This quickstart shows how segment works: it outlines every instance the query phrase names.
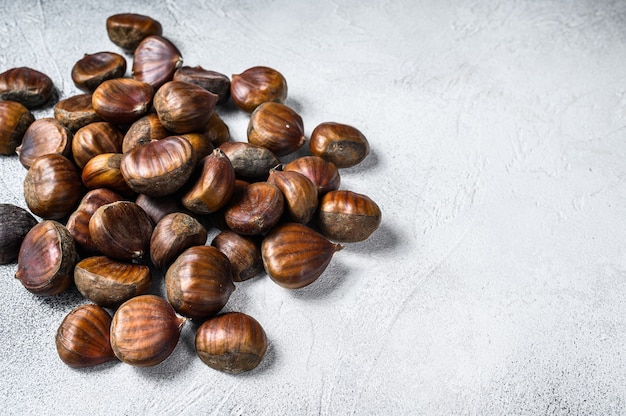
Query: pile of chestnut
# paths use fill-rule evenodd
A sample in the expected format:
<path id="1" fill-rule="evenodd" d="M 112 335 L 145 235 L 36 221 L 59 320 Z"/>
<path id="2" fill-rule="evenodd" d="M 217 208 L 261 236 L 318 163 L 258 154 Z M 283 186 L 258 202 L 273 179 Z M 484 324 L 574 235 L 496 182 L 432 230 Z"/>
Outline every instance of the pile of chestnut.
<path id="1" fill-rule="evenodd" d="M 67 315 L 56 332 L 56 349 L 62 361 L 73 367 L 92 366 L 116 359 L 135 366 L 153 366 L 165 360 L 177 345 L 182 327 L 188 318 L 200 323 L 195 338 L 196 355 L 210 367 L 234 374 L 253 369 L 262 361 L 267 349 L 267 335 L 257 320 L 241 312 L 221 313 L 236 284 L 265 273 L 277 284 L 291 290 L 305 287 L 318 279 L 342 244 L 366 240 L 379 226 L 382 214 L 377 204 L 365 195 L 340 188 L 340 169 L 357 165 L 370 153 L 365 135 L 352 126 L 328 121 L 315 127 L 308 140 L 310 153 L 284 164 L 280 159 L 299 150 L 306 142 L 301 115 L 285 104 L 288 89 L 284 75 L 272 68 L 257 65 L 229 78 L 219 72 L 184 65 L 179 49 L 162 34 L 161 23 L 147 16 L 126 13 L 108 17 L 105 28 L 111 41 L 132 56 L 131 77 L 126 77 L 126 57 L 113 51 L 88 54 L 75 63 L 71 73 L 72 81 L 85 92 L 54 103 L 54 116 L 35 119 L 30 110 L 50 103 L 54 87 L 50 77 L 29 67 L 13 68 L 0 74 L 0 154 L 16 156 L 27 171 L 24 182 L 25 208 L 0 203 L 0 263 L 17 262 L 16 277 L 27 290 L 39 296 L 55 296 L 73 285 L 91 303 L 79 306 Z M 229 129 L 215 109 L 229 101 L 250 115 L 246 142 L 231 141 Z M 164 274 L 166 297 L 149 294 L 154 270 Z M 208 243 L 209 227 L 215 227 L 217 235 Z"/>

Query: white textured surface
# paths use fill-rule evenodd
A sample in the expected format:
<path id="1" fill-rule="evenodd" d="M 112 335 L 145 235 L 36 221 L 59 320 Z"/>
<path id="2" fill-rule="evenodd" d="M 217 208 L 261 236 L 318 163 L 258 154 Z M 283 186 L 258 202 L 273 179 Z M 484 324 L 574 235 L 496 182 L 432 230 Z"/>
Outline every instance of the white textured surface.
<path id="1" fill-rule="evenodd" d="M 59 361 L 54 346 L 54 332 L 66 313 L 83 301 L 73 292 L 47 299 L 30 295 L 13 277 L 16 265 L 0 266 L 1 414 L 216 414 L 299 414 L 344 415 L 389 414 L 545 415 L 626 414 L 626 18 L 626 3 L 619 1 L 446 1 L 232 1 L 96 2 L 4 0 L 0 17 L 0 70 L 27 65 L 49 74 L 64 97 L 78 92 L 69 78 L 72 65 L 85 53 L 119 49 L 108 40 L 103 22 L 111 14 L 130 11 L 151 15 L 163 24 L 165 34 L 181 49 L 186 65 L 199 65 L 231 75 L 254 65 L 269 65 L 283 72 L 290 86 L 288 103 L 300 111 L 308 134 L 319 122 L 332 120 L 354 125 L 368 136 L 373 152 L 361 167 L 342 171 L 342 188 L 368 194 L 383 208 L 383 225 L 367 242 L 351 245 L 337 254 L 320 281 L 295 293 L 281 289 L 265 277 L 241 284 L 225 309 L 248 312 L 264 325 L 271 343 L 267 358 L 257 370 L 237 377 L 214 372 L 199 361 L 193 350 L 193 328 L 187 325 L 174 355 L 157 367 L 141 370 L 118 362 L 86 370 L 70 370 Z M 21 192 L 25 171 L 14 156 L 0 158 L 0 201 L 25 205 Z M 245 140 L 246 114 L 230 111 L 221 113 L 236 140 Z"/>

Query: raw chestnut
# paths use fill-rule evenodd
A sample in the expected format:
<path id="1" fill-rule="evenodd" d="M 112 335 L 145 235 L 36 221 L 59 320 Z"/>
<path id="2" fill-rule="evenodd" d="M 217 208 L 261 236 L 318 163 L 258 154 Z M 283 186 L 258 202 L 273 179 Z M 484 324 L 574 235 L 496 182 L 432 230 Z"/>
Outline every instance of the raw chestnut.
<path id="1" fill-rule="evenodd" d="M 118 46 L 128 51 L 133 51 L 146 36 L 153 35 L 162 35 L 162 25 L 154 19 L 148 16 L 132 13 L 122 13 L 109 16 L 106 21 L 106 28 L 109 39 Z"/>
<path id="2" fill-rule="evenodd" d="M 89 222 L 89 229 L 91 237 L 97 248 L 103 254 L 120 261 L 140 261 L 149 251 L 149 244 L 153 229 L 152 221 L 142 208 L 130 201 L 118 201 L 99 207 L 93 214 Z"/>
<path id="3" fill-rule="evenodd" d="M 95 122 L 81 128 L 75 133 L 71 144 L 73 159 L 77 166 L 82 169 L 91 158 L 103 153 L 121 153 L 122 149 L 123 134 L 120 129 L 111 123 L 107 122 Z"/>
<path id="4" fill-rule="evenodd" d="M 180 333 L 186 321 L 185 317 L 180 317 L 166 300 L 158 296 L 146 294 L 132 298 L 122 304 L 115 313 L 112 320 L 110 335 L 112 349 L 119 360 L 130 365 L 141 367 L 155 366 L 169 357 L 177 345 L 180 337 Z"/>
<path id="5" fill-rule="evenodd" d="M 74 241 L 72 236 L 63 224 L 53 220 L 44 220 L 33 227 L 27 234 L 22 242 L 18 258 L 18 268 L 15 276 L 28 291 L 34 294 L 42 296 L 50 296 L 58 294 L 66 290 L 73 283 L 73 271 L 78 258 Z"/>
<path id="6" fill-rule="evenodd" d="M 95 111 L 103 120 L 118 124 L 128 124 L 132 123 L 143 116 L 149 110 L 154 94 L 154 90 L 150 84 L 130 78 L 116 78 L 105 81 L 98 86 L 93 93 L 92 98 L 92 105 Z"/>
<path id="7" fill-rule="evenodd" d="M 181 253 L 167 270 L 165 277 L 165 282 L 167 298 L 177 312 L 192 319 L 205 319 L 218 313 L 226 304 L 231 294 L 235 289 L 231 276 L 230 264 L 228 258 L 216 248 L 212 246 L 202 245 L 190 247 Z"/>
<path id="8" fill-rule="evenodd" d="M 188 214 L 178 212 L 165 215 L 156 225 L 153 232 L 150 243 L 150 254 L 152 262 L 159 269 L 164 270 L 185 250 L 190 247 L 198 245 L 205 245 L 207 238 L 207 230 L 200 222 Z"/>
<path id="9" fill-rule="evenodd" d="M 38 222 L 36 218 L 29 212 L 23 208 L 9 203 L 0 203 L 0 264 L 6 264 L 14 262 L 17 259 L 21 244 L 27 234 Z"/>
<path id="10" fill-rule="evenodd" d="M 24 181 L 24 197 L 29 210 L 43 219 L 62 219 L 69 215 L 78 204 L 83 195 L 82 181 L 74 164 L 64 156 L 57 154 L 47 154 L 37 158 L 27 172 Z"/>
<path id="11" fill-rule="evenodd" d="M 35 120 L 33 115 L 28 108 L 20 103 L 14 101 L 0 100 L 0 155 L 12 155 L 16 152 L 16 148 L 21 144 L 24 134 L 28 128 Z"/>
<path id="12" fill-rule="evenodd" d="M 313 183 L 304 175 L 295 171 L 282 171 L 275 169 L 271 169 L 267 182 L 276 185 L 280 190 L 284 197 L 286 210 L 291 220 L 299 223 L 306 224 L 312 220 L 318 205 L 318 194 L 317 189 Z"/>
<path id="13" fill-rule="evenodd" d="M 83 168 L 81 175 L 82 182 L 87 189 L 91 189 L 106 188 L 118 193 L 125 197 L 132 197 L 136 194 L 128 185 L 122 174 L 120 169 L 122 157 L 122 153 L 104 153 L 95 156 L 88 161 Z"/>
<path id="14" fill-rule="evenodd" d="M 195 347 L 197 355 L 205 364 L 214 369 L 232 374 L 237 374 L 252 370 L 258 366 L 265 356 L 268 345 L 266 333 L 258 321 L 250 316 L 240 312 L 229 312 L 212 318 L 203 323 L 197 330 L 195 340 Z"/>
<path id="15" fill-rule="evenodd" d="M 322 198 L 319 205 L 318 224 L 323 235 L 332 240 L 343 242 L 358 242 L 363 241 L 369 237 L 379 226 L 381 222 L 381 211 L 377 204 L 368 196 L 347 190 L 337 190 L 326 193 Z"/>
<path id="16" fill-rule="evenodd" d="M 167 129 L 178 134 L 200 131 L 208 124 L 211 114 L 214 112 L 218 96 L 196 85 L 179 81 L 171 81 L 166 83 L 157 90 L 154 96 L 154 107 L 163 126 Z"/>
<path id="17" fill-rule="evenodd" d="M 7 100 L 19 102 L 29 109 L 39 107 L 48 102 L 52 98 L 54 85 L 49 76 L 37 70 L 27 67 L 16 67 L 8 70 L 0 74 L 0 100 Z"/>
<path id="18" fill-rule="evenodd" d="M 231 137 L 230 135 L 230 131 L 227 125 L 219 115 L 215 112 L 213 112 L 209 120 L 208 124 L 204 127 L 203 131 L 206 136 L 210 139 L 214 147 L 217 147 L 224 143 L 229 141 Z"/>
<path id="19" fill-rule="evenodd" d="M 257 107 L 252 113 L 248 124 L 247 133 L 248 142 L 265 147 L 278 156 L 283 156 L 294 152 L 304 145 L 305 141 L 303 122 L 301 116 L 289 107 L 283 104 L 275 102 L 265 102 Z"/>
<path id="20" fill-rule="evenodd" d="M 110 344 L 110 328 L 112 319 L 108 312 L 100 306 L 92 304 L 85 304 L 74 308 L 63 320 L 57 330 L 55 338 L 56 349 L 60 359 L 67 365 L 73 368 L 80 368 L 96 366 L 116 359 Z"/>
<path id="21" fill-rule="evenodd" d="M 181 81 L 197 85 L 218 96 L 217 104 L 222 104 L 229 100 L 230 94 L 230 87 L 231 83 L 229 77 L 223 74 L 215 71 L 205 69 L 200 66 L 191 67 L 187 66 L 182 66 L 176 70 L 173 76 L 173 81 Z"/>
<path id="22" fill-rule="evenodd" d="M 124 154 L 121 161 L 120 169 L 123 176 L 130 188 L 137 193 L 158 197 L 169 195 L 179 190 L 189 179 L 196 165 L 196 154 L 188 140 L 178 136 L 172 136 L 159 140 L 157 140 L 136 148 L 129 152 Z"/>
<path id="23" fill-rule="evenodd" d="M 228 157 L 232 164 L 237 178 L 249 181 L 263 181 L 267 179 L 271 169 L 281 164 L 278 157 L 268 149 L 264 147 L 245 142 L 225 142 L 219 146 L 223 153 Z"/>
<path id="24" fill-rule="evenodd" d="M 210 155 L 215 149 L 210 139 L 207 134 L 203 133 L 187 133 L 179 135 L 189 141 L 195 151 L 197 160 L 201 160 L 205 157 Z"/>
<path id="25" fill-rule="evenodd" d="M 27 169 L 31 166 L 34 160 L 40 156 L 53 153 L 62 155 L 68 157 L 71 155 L 72 133 L 56 119 L 51 117 L 46 117 L 35 120 L 28 128 L 23 136 L 21 145 L 17 147 L 16 151 L 18 155 L 20 163 Z"/>
<path id="26" fill-rule="evenodd" d="M 101 119 L 95 111 L 92 104 L 92 94 L 78 94 L 59 101 L 54 107 L 54 117 L 63 125 L 73 132 L 91 123 L 102 121 Z"/>
<path id="27" fill-rule="evenodd" d="M 231 96 L 233 101 L 237 106 L 245 111 L 250 112 L 254 111 L 258 106 L 265 102 L 273 102 L 284 103 L 287 97 L 288 90 L 287 83 L 283 75 L 275 69 L 264 66 L 256 66 L 247 69 L 241 73 L 232 75 L 231 87 Z"/>
<path id="28" fill-rule="evenodd" d="M 182 197 L 182 202 L 185 207 L 194 213 L 203 214 L 208 214 L 218 210 L 227 204 L 233 195 L 235 178 L 234 170 L 230 161 L 218 147 L 211 155 L 205 157 L 201 162 L 201 173 L 198 179 Z"/>
<path id="29" fill-rule="evenodd" d="M 153 197 L 143 194 L 139 194 L 135 200 L 135 203 L 144 209 L 144 210 L 152 220 L 154 224 L 158 224 L 162 218 L 171 213 L 180 212 L 191 213 L 182 204 L 179 198 L 174 198 L 170 196 L 162 197 Z"/>
<path id="30" fill-rule="evenodd" d="M 284 223 L 274 228 L 262 241 L 262 258 L 265 270 L 272 280 L 281 286 L 290 289 L 296 289 L 304 287 L 314 282 L 324 272 L 335 253 L 343 248 L 341 245 L 333 243 L 323 236 L 305 225 L 298 223 Z"/>
<path id="31" fill-rule="evenodd" d="M 131 125 L 125 134 L 122 145 L 122 152 L 127 153 L 135 148 L 151 142 L 152 141 L 162 139 L 172 135 L 172 133 L 163 127 L 156 113 L 150 113 L 140 118 Z"/>
<path id="32" fill-rule="evenodd" d="M 66 227 L 73 237 L 78 248 L 84 252 L 90 254 L 99 252 L 91 237 L 89 229 L 89 223 L 92 216 L 97 209 L 102 206 L 117 201 L 123 200 L 122 196 L 106 188 L 101 188 L 89 191 L 84 195 L 75 211 L 69 216 Z"/>
<path id="33" fill-rule="evenodd" d="M 116 308 L 124 302 L 136 296 L 146 294 L 151 286 L 151 274 L 149 266 L 117 261 L 105 256 L 92 256 L 79 261 L 76 265 L 74 271 L 74 281 L 79 292 L 86 298 L 98 305 L 103 307 Z"/>
<path id="34" fill-rule="evenodd" d="M 318 191 L 318 196 L 321 196 L 329 191 L 338 189 L 340 185 L 341 179 L 338 169 L 333 163 L 325 160 L 318 156 L 309 155 L 297 158 L 283 166 L 283 171 L 295 171 L 307 176 L 316 187 Z"/>
<path id="35" fill-rule="evenodd" d="M 231 269 L 233 281 L 238 282 L 248 280 L 260 274 L 264 270 L 261 258 L 260 239 L 254 237 L 241 235 L 229 230 L 223 230 L 212 240 L 211 245 L 227 256 L 231 264 Z"/>
<path id="36" fill-rule="evenodd" d="M 259 235 L 267 232 L 275 226 L 280 220 L 284 210 L 284 198 L 281 192 L 277 186 L 264 182 L 256 182 L 248 185 L 235 194 L 233 196 L 224 213 L 224 219 L 229 228 L 238 233 L 245 235 Z"/>
<path id="37" fill-rule="evenodd" d="M 369 144 L 367 138 L 357 129 L 349 125 L 332 122 L 325 122 L 318 125 L 311 134 L 309 145 L 311 153 L 333 163 L 338 168 L 346 168 L 354 166 L 361 162 L 369 153 Z"/>
<path id="38" fill-rule="evenodd" d="M 134 51 L 132 70 L 132 77 L 137 80 L 145 82 L 151 85 L 155 91 L 164 84 L 172 79 L 174 72 L 181 66 L 183 61 L 181 53 L 178 49 L 170 40 L 158 35 L 151 35 L 144 38 L 137 46 Z"/>
<path id="39" fill-rule="evenodd" d="M 83 90 L 92 91 L 103 82 L 110 79 L 123 77 L 126 72 L 127 65 L 126 60 L 122 55 L 112 52 L 98 52 L 93 54 L 85 54 L 80 60 L 76 62 L 71 71 L 71 77 L 75 85 Z"/>

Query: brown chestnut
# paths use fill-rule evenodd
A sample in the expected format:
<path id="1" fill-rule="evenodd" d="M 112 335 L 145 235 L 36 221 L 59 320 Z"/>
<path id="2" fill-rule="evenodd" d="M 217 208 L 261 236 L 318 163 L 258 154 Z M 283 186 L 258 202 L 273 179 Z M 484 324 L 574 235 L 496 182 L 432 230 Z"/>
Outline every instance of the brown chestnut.
<path id="1" fill-rule="evenodd" d="M 12 68 L 0 74 L 0 100 L 7 100 L 19 102 L 29 109 L 37 108 L 47 103 L 52 98 L 54 86 L 52 81 L 48 75 L 34 69 L 27 67 Z"/>
<path id="2" fill-rule="evenodd" d="M 23 208 L 9 203 L 0 203 L 0 264 L 7 264 L 13 262 L 17 259 L 21 244 L 26 235 L 38 222 L 36 218 L 29 212 Z"/>
<path id="3" fill-rule="evenodd" d="M 341 182 L 341 178 L 337 167 L 331 162 L 325 160 L 318 156 L 309 155 L 297 158 L 288 163 L 283 166 L 283 171 L 296 171 L 306 176 L 317 187 L 319 197 L 329 191 L 338 189 Z"/>
<path id="4" fill-rule="evenodd" d="M 103 307 L 116 308 L 128 299 L 147 293 L 151 286 L 151 273 L 149 267 L 145 265 L 122 262 L 103 256 L 92 256 L 79 261 L 76 265 L 74 271 L 74 281 L 79 292 L 87 299 Z"/>
<path id="5" fill-rule="evenodd" d="M 99 207 L 93 214 L 89 222 L 90 235 L 98 250 L 105 255 L 120 261 L 141 261 L 145 255 L 149 253 L 149 243 L 154 227 L 150 218 L 141 207 L 131 201 L 118 201 Z"/>
<path id="6" fill-rule="evenodd" d="M 288 90 L 287 83 L 283 75 L 275 69 L 264 66 L 256 66 L 247 69 L 239 74 L 233 74 L 230 88 L 232 100 L 237 106 L 245 111 L 250 112 L 254 111 L 258 106 L 265 102 L 273 102 L 284 103 L 287 97 Z"/>
<path id="7" fill-rule="evenodd" d="M 118 46 L 128 51 L 133 51 L 146 36 L 153 35 L 162 35 L 162 25 L 156 20 L 148 16 L 134 13 L 122 13 L 109 16 L 106 21 L 106 28 L 109 39 Z"/>
<path id="8" fill-rule="evenodd" d="M 227 125 L 223 120 L 217 113 L 218 112 L 213 112 L 206 126 L 204 127 L 203 132 L 211 141 L 214 147 L 218 147 L 223 143 L 228 142 L 231 138 L 229 129 Z"/>
<path id="9" fill-rule="evenodd" d="M 260 239 L 253 236 L 244 236 L 236 233 L 230 230 L 224 230 L 215 236 L 210 244 L 227 256 L 231 264 L 231 269 L 233 281 L 238 282 L 248 280 L 258 275 L 264 271 L 261 258 Z"/>
<path id="10" fill-rule="evenodd" d="M 199 221 L 186 213 L 176 212 L 164 216 L 155 226 L 150 242 L 150 256 L 153 264 L 159 269 L 166 270 L 175 259 L 186 249 L 193 246 L 206 244 L 207 238 L 207 230 Z"/>
<path id="11" fill-rule="evenodd" d="M 95 111 L 92 104 L 92 94 L 79 94 L 60 100 L 54 107 L 54 117 L 63 125 L 73 132 L 91 123 L 97 122 L 102 120 Z"/>
<path id="12" fill-rule="evenodd" d="M 125 197 L 129 198 L 137 195 L 128 185 L 122 174 L 120 169 L 122 157 L 122 153 L 104 153 L 95 156 L 88 161 L 83 168 L 81 175 L 82 182 L 87 189 L 107 188 Z"/>
<path id="13" fill-rule="evenodd" d="M 83 197 L 75 211 L 72 212 L 67 221 L 66 227 L 73 237 L 77 247 L 85 253 L 89 254 L 98 253 L 97 247 L 93 241 L 89 229 L 89 223 L 92 216 L 97 209 L 102 206 L 117 201 L 123 200 L 122 196 L 106 188 L 99 188 L 87 192 Z"/>
<path id="14" fill-rule="evenodd" d="M 280 161 L 278 157 L 268 149 L 264 147 L 245 142 L 224 142 L 219 147 L 223 153 L 228 157 L 232 164 L 237 178 L 249 181 L 263 181 L 267 179 L 271 169 L 280 165 Z"/>
<path id="15" fill-rule="evenodd" d="M 155 140 L 159 140 L 172 135 L 172 133 L 163 127 L 156 113 L 149 113 L 131 124 L 124 137 L 122 145 L 122 152 L 127 153 L 135 148 L 143 145 Z"/>
<path id="16" fill-rule="evenodd" d="M 130 365 L 141 367 L 155 366 L 168 358 L 177 346 L 182 328 L 187 320 L 183 317 L 178 316 L 170 304 L 164 299 L 154 295 L 147 294 L 134 297 L 123 303 L 116 311 L 112 320 L 110 334 L 111 346 L 117 358 L 121 361 Z"/>
<path id="17" fill-rule="evenodd" d="M 169 195 L 179 190 L 189 179 L 196 165 L 196 154 L 188 140 L 178 136 L 171 136 L 160 140 L 153 141 L 124 154 L 121 161 L 120 170 L 130 188 L 137 193 L 158 197 Z"/>
<path id="18" fill-rule="evenodd" d="M 24 181 L 24 198 L 30 211 L 44 219 L 62 219 L 70 214 L 78 204 L 83 195 L 83 189 L 82 182 L 77 169 L 73 163 L 64 156 L 57 154 L 49 154 L 37 157 L 27 172 Z"/>
<path id="19" fill-rule="evenodd" d="M 35 120 L 33 115 L 30 110 L 20 103 L 14 101 L 0 100 L 0 154 L 5 155 L 12 155 L 16 152 L 16 148 L 21 144 L 24 134 L 28 128 Z"/>
<path id="20" fill-rule="evenodd" d="M 72 133 L 56 119 L 51 117 L 45 117 L 34 121 L 25 132 L 22 140 L 22 144 L 16 148 L 20 163 L 27 169 L 30 167 L 35 159 L 40 156 L 53 153 L 62 155 L 68 157 L 71 155 Z"/>
<path id="21" fill-rule="evenodd" d="M 224 74 L 214 71 L 205 69 L 200 66 L 191 67 L 187 66 L 182 66 L 176 70 L 173 76 L 173 80 L 186 82 L 197 85 L 212 93 L 216 94 L 218 98 L 217 104 L 222 104 L 229 100 L 230 94 L 230 79 Z"/>
<path id="22" fill-rule="evenodd" d="M 174 198 L 170 196 L 160 197 L 153 197 L 143 194 L 139 194 L 135 200 L 135 203 L 139 205 L 149 216 L 152 220 L 154 224 L 158 224 L 161 219 L 170 213 L 181 212 L 192 214 L 182 204 L 179 198 Z"/>
<path id="23" fill-rule="evenodd" d="M 192 319 L 205 319 L 218 313 L 226 304 L 235 287 L 231 277 L 230 263 L 227 257 L 213 246 L 201 245 L 191 247 L 182 252 L 167 270 L 165 280 L 167 298 L 177 312 Z"/>
<path id="24" fill-rule="evenodd" d="M 153 99 L 154 90 L 150 84 L 130 78 L 116 78 L 105 81 L 98 86 L 93 93 L 92 98 L 92 105 L 95 111 L 103 120 L 118 124 L 129 124 L 135 121 L 144 115 L 149 109 Z"/>
<path id="25" fill-rule="evenodd" d="M 248 142 L 267 148 L 278 156 L 283 156 L 294 152 L 304 145 L 305 141 L 303 122 L 301 116 L 289 107 L 283 104 L 275 102 L 265 102 L 257 107 L 252 113 L 248 124 L 247 133 Z"/>
<path id="26" fill-rule="evenodd" d="M 284 197 L 286 210 L 291 220 L 300 223 L 307 224 L 312 220 L 318 205 L 318 194 L 317 189 L 313 183 L 304 175 L 295 171 L 281 171 L 276 169 L 272 169 L 266 182 L 276 185 L 280 190 Z"/>
<path id="27" fill-rule="evenodd" d="M 73 271 L 78 258 L 74 241 L 72 236 L 63 224 L 53 220 L 45 220 L 32 227 L 23 240 L 19 251 L 17 272 L 15 276 L 28 291 L 34 294 L 42 296 L 50 296 L 58 294 L 66 290 L 73 283 Z"/>
<path id="28" fill-rule="evenodd" d="M 214 112 L 218 96 L 196 85 L 179 81 L 171 81 L 166 83 L 157 90 L 154 96 L 154 107 L 162 124 L 166 129 L 179 134 L 200 131 L 206 126 L 210 119 L 211 114 Z"/>
<path id="29" fill-rule="evenodd" d="M 73 159 L 77 166 L 82 169 L 89 160 L 98 155 L 104 153 L 121 153 L 122 149 L 123 134 L 119 128 L 109 122 L 95 122 L 81 128 L 75 133 L 71 144 Z"/>
<path id="30" fill-rule="evenodd" d="M 369 153 L 369 144 L 367 138 L 357 129 L 349 125 L 333 122 L 324 122 L 315 127 L 310 137 L 309 146 L 311 153 L 333 163 L 338 168 L 346 168 L 354 166 L 361 162 Z"/>
<path id="31" fill-rule="evenodd" d="M 116 359 L 110 344 L 110 328 L 112 319 L 108 312 L 100 306 L 92 304 L 85 304 L 74 308 L 63 320 L 57 330 L 55 338 L 56 349 L 60 359 L 67 365 L 74 368 L 80 368 L 96 366 Z"/>
<path id="32" fill-rule="evenodd" d="M 155 91 L 161 86 L 172 79 L 174 72 L 182 65 L 183 59 L 181 54 L 177 47 L 168 39 L 158 35 L 151 35 L 144 38 L 137 46 L 134 51 L 132 70 L 132 77 L 137 80 L 145 82 L 151 85 Z"/>
<path id="33" fill-rule="evenodd" d="M 319 205 L 318 224 L 323 235 L 332 240 L 343 242 L 357 242 L 366 240 L 379 226 L 381 222 L 381 211 L 377 204 L 368 196 L 347 190 L 336 190 L 329 192 L 322 197 Z"/>
<path id="34" fill-rule="evenodd" d="M 245 235 L 258 235 L 266 233 L 276 225 L 280 220 L 284 210 L 284 198 L 278 187 L 272 184 L 265 182 L 255 182 L 244 187 L 239 192 L 235 193 L 224 211 L 224 220 L 230 229 L 238 233 Z"/>
<path id="35" fill-rule="evenodd" d="M 239 312 L 229 312 L 211 318 L 203 323 L 196 332 L 195 343 L 196 352 L 201 361 L 210 367 L 217 370 L 232 374 L 237 374 L 252 370 L 258 366 L 266 355 L 268 345 L 266 333 L 258 321 L 246 314 Z"/>
<path id="36" fill-rule="evenodd" d="M 112 52 L 104 52 L 86 54 L 78 61 L 74 65 L 71 71 L 71 77 L 75 85 L 83 90 L 92 91 L 103 82 L 110 79 L 123 77 L 125 75 L 127 66 L 126 60 L 122 55 Z"/>
<path id="37" fill-rule="evenodd" d="M 262 240 L 262 258 L 265 270 L 272 280 L 281 286 L 290 289 L 296 289 L 304 287 L 314 282 L 324 272 L 335 253 L 343 248 L 341 245 L 333 243 L 320 234 L 305 225 L 298 223 L 283 223 L 276 227 Z"/>
<path id="38" fill-rule="evenodd" d="M 200 176 L 197 180 L 183 196 L 182 201 L 183 205 L 192 212 L 200 214 L 208 214 L 217 211 L 228 203 L 234 191 L 235 173 L 230 161 L 218 147 L 211 155 L 205 157 L 201 162 L 201 171 Z"/>

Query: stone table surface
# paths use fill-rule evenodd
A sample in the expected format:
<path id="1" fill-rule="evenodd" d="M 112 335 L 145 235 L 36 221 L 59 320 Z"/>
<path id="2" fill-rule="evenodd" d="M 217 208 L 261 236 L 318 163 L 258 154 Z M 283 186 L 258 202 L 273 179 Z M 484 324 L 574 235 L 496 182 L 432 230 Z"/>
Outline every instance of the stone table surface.
<path id="1" fill-rule="evenodd" d="M 289 82 L 288 104 L 302 115 L 307 136 L 323 120 L 354 125 L 368 137 L 372 152 L 360 166 L 341 170 L 341 187 L 368 195 L 379 204 L 384 216 L 380 228 L 365 242 L 345 245 L 318 281 L 303 289 L 291 291 L 279 287 L 264 275 L 239 284 L 223 311 L 242 311 L 256 318 L 268 332 L 269 350 L 259 368 L 237 377 L 210 369 L 197 358 L 193 345 L 195 326 L 185 325 L 177 348 L 166 361 L 152 368 L 137 368 L 117 361 L 82 371 L 69 368 L 58 359 L 53 338 L 61 319 L 76 306 L 88 302 L 74 289 L 48 299 L 28 293 L 14 277 L 17 264 L 0 266 L 0 374 L 0 404 L 4 415 L 48 414 L 85 415 L 390 415 L 609 415 L 626 414 L 626 13 L 624 1 L 436 0 L 364 1 L 343 0 L 299 1 L 105 1 L 101 2 L 5 0 L 0 15 L 0 71 L 23 65 L 37 69 L 52 77 L 61 99 L 81 92 L 69 77 L 73 64 L 85 54 L 103 51 L 123 52 L 108 39 L 104 21 L 112 14 L 136 11 L 161 21 L 165 35 L 180 48 L 186 66 L 196 65 L 230 75 L 260 64 L 278 69 Z M 0 157 L 0 201 L 26 207 L 21 186 L 26 172 L 15 156 Z M 248 116 L 230 104 L 217 110 L 229 127 L 233 140 L 245 142 Z M 152 292 L 163 295 L 162 278 L 156 274 Z M 34 111 L 37 118 L 53 115 L 51 106 Z"/>

